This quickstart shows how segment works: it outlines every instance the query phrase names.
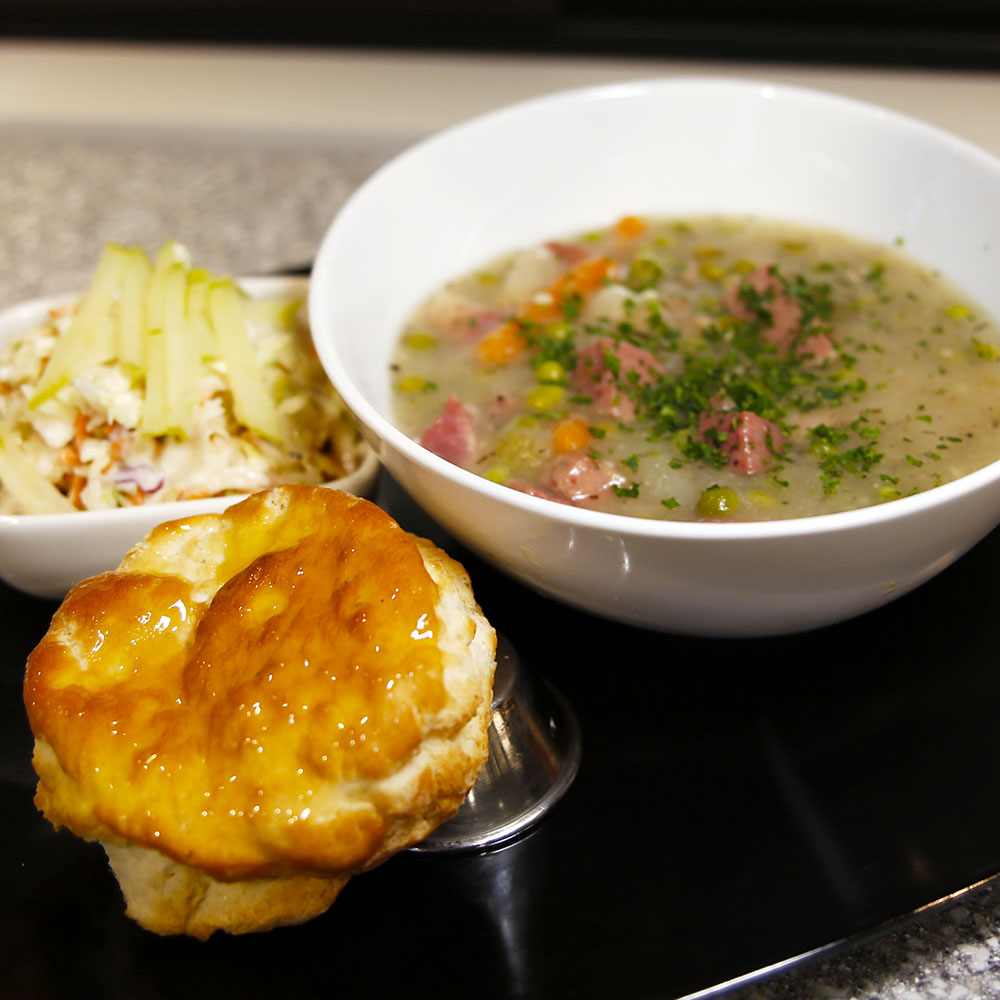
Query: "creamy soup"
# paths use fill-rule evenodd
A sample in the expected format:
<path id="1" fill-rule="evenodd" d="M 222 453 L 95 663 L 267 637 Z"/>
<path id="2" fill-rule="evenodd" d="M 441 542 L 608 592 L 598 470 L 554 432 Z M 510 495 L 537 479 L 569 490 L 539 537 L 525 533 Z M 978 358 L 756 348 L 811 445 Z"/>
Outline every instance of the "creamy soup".
<path id="1" fill-rule="evenodd" d="M 603 231 L 580 234 L 512 253 L 446 285 L 421 306 L 403 332 L 393 363 L 395 420 L 404 431 L 444 458 L 498 483 L 557 502 L 633 516 L 687 520 L 757 520 L 807 516 L 873 505 L 934 488 L 1000 458 L 997 426 L 1000 421 L 1000 335 L 994 322 L 942 277 L 905 256 L 905 247 L 878 246 L 833 233 L 744 218 L 646 219 L 628 216 Z"/>

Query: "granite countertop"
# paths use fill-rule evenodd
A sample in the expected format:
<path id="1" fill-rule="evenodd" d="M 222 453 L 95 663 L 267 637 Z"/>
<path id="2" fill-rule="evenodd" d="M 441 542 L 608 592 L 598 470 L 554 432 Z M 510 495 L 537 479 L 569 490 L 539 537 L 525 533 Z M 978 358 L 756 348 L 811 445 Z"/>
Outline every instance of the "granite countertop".
<path id="1" fill-rule="evenodd" d="M 343 139 L 334 150 L 268 148 L 244 143 L 210 143 L 187 136 L 130 139 L 127 134 L 78 135 L 14 126 L 0 127 L 0 304 L 7 305 L 34 297 L 85 287 L 104 241 L 143 246 L 151 252 L 168 239 L 180 239 L 199 264 L 220 272 L 255 274 L 308 266 L 331 216 L 357 184 L 402 144 L 394 138 Z"/>
<path id="2" fill-rule="evenodd" d="M 815 85 L 883 103 L 931 119 L 1000 154 L 1000 126 L 994 116 L 1000 77 L 814 69 L 661 65 L 647 62 L 597 62 L 369 54 L 162 50 L 0 43 L 0 48 L 0 212 L 0 305 L 83 286 L 105 240 L 155 247 L 171 237 L 186 243 L 199 265 L 235 273 L 262 273 L 308 264 L 333 214 L 355 186 L 392 154 L 433 129 L 509 100 L 577 83 L 710 70 Z M 986 884 L 872 937 L 733 993 L 742 1000 L 798 1000 L 809 998 L 941 998 L 945 1000 L 1000 996 L 1000 890 Z"/>

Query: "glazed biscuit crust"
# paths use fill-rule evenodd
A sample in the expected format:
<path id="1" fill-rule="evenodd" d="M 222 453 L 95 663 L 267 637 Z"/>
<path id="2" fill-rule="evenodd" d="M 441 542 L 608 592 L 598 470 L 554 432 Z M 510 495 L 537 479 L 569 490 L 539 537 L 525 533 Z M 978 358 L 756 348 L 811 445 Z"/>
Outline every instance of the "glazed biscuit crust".
<path id="1" fill-rule="evenodd" d="M 28 663 L 24 697 L 36 739 L 37 803 L 50 821 L 107 846 L 134 915 L 153 929 L 203 934 L 217 926 L 240 930 L 293 922 L 299 910 L 282 895 L 293 884 L 305 920 L 328 906 L 345 880 L 422 837 L 457 810 L 485 759 L 496 635 L 476 605 L 465 569 L 431 544 L 408 534 L 374 504 L 333 490 L 283 486 L 252 497 L 221 515 L 204 515 L 159 526 L 115 570 L 84 582 L 70 592 Z M 186 917 L 161 916 L 135 888 L 136 879 L 173 885 Z M 234 882 L 254 889 L 263 918 L 205 916 L 231 904 Z"/>

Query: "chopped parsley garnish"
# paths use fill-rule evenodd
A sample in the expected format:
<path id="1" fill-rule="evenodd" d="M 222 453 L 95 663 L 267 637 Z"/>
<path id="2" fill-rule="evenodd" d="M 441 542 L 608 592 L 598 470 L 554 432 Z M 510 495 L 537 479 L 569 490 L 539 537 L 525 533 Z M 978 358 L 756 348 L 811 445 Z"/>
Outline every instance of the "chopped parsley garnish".
<path id="1" fill-rule="evenodd" d="M 534 323 L 521 323 L 522 331 L 528 343 L 534 350 L 531 362 L 536 369 L 547 362 L 557 362 L 567 371 L 571 371 L 576 365 L 576 351 L 573 338 L 558 325 L 552 325 L 554 329 Z"/>
<path id="2" fill-rule="evenodd" d="M 684 460 L 722 469 L 730 462 L 725 447 L 730 430 L 698 429 L 702 416 L 723 411 L 750 412 L 790 433 L 787 414 L 841 406 L 845 401 L 861 399 L 869 388 L 864 378 L 847 376 L 856 359 L 838 347 L 836 369 L 805 363 L 808 347 L 801 357 L 794 346 L 827 329 L 834 307 L 830 283 L 809 281 L 801 275 L 786 277 L 777 267 L 771 267 L 769 287 L 760 292 L 748 281 L 741 282 L 737 294 L 750 319 L 723 315 L 702 331 L 701 344 L 684 351 L 682 363 L 666 363 L 666 354 L 677 350 L 682 336 L 663 316 L 658 306 L 650 306 L 645 317 L 639 316 L 635 300 L 626 302 L 628 320 L 612 324 L 598 320 L 583 329 L 588 336 L 625 340 L 663 359 L 664 374 L 656 376 L 625 365 L 612 345 L 604 348 L 602 370 L 613 382 L 622 400 L 630 401 L 637 417 L 648 423 L 647 440 L 671 439 Z M 823 425 L 810 432 L 810 449 L 822 455 L 820 474 L 826 492 L 832 492 L 844 474 L 864 475 L 881 457 L 870 444 L 878 435 L 877 428 L 858 426 L 837 433 Z M 796 304 L 800 317 L 791 347 L 784 355 L 764 336 L 772 321 L 771 310 L 778 294 L 786 295 Z M 576 362 L 574 338 L 561 332 L 558 340 L 539 333 L 531 335 L 539 363 L 555 359 L 569 371 Z M 635 472 L 638 459 L 634 455 L 623 462 Z M 632 276 L 653 274 L 645 264 Z M 845 434 L 843 441 L 835 441 L 836 433 Z M 849 434 L 859 439 L 848 443 Z"/>
<path id="3" fill-rule="evenodd" d="M 786 293 L 797 303 L 802 311 L 800 326 L 807 333 L 816 333 L 817 321 L 828 322 L 832 316 L 834 305 L 831 295 L 831 286 L 827 283 L 809 283 L 800 274 L 790 281 L 779 275 Z"/>
<path id="4" fill-rule="evenodd" d="M 639 483 L 633 481 L 628 487 L 624 487 L 617 485 L 612 485 L 612 489 L 616 496 L 623 498 L 635 498 L 639 496 Z"/>
<path id="5" fill-rule="evenodd" d="M 1000 350 L 995 345 L 984 342 L 976 338 L 972 338 L 973 349 L 977 356 L 982 359 L 988 361 L 995 361 L 1000 359 Z"/>
<path id="6" fill-rule="evenodd" d="M 862 436 L 855 427 L 848 429 L 821 424 L 809 430 L 810 450 L 820 458 L 820 477 L 825 495 L 835 493 L 845 473 L 864 478 L 884 456 L 875 449 L 874 444 L 867 442 L 849 447 L 842 447 L 852 439 L 852 430 L 858 436 Z"/>
<path id="7" fill-rule="evenodd" d="M 598 245 L 583 252 L 607 265 L 600 280 L 609 294 L 592 297 L 595 285 L 560 282 L 532 298 L 533 308 L 517 313 L 509 287 L 492 292 L 522 335 L 512 346 L 512 361 L 527 371 L 523 394 L 531 426 L 506 403 L 523 391 L 517 382 L 501 382 L 504 405 L 479 405 L 484 423 L 515 435 L 527 457 L 508 464 L 510 477 L 548 475 L 546 462 L 568 450 L 616 466 L 625 481 L 604 488 L 613 497 L 637 498 L 642 487 L 648 495 L 633 510 L 682 506 L 669 492 L 674 472 L 695 464 L 732 486 L 742 472 L 783 489 L 790 514 L 807 509 L 805 474 L 828 495 L 843 490 L 835 504 L 875 502 L 929 487 L 934 465 L 949 468 L 965 438 L 944 433 L 961 428 L 936 398 L 947 391 L 946 368 L 960 372 L 977 360 L 1000 362 L 1000 339 L 966 305 L 910 291 L 898 284 L 904 273 L 887 251 L 820 255 L 806 240 L 771 238 L 771 249 L 791 264 L 766 264 L 768 250 L 749 252 L 750 242 L 730 249 L 727 228 L 701 239 L 686 227 L 665 223 L 625 242 L 592 233 Z M 919 355 L 928 380 L 923 397 L 933 407 L 912 402 L 903 418 L 893 395 L 911 355 Z M 898 343 L 890 343 L 879 331 L 896 322 L 907 327 Z M 766 493 L 748 491 L 748 504 L 776 503 L 769 485 Z M 578 257 L 559 250 L 560 265 L 573 275 Z M 892 448 L 911 452 L 894 458 L 880 474 L 879 464 Z M 505 269 L 488 274 L 490 284 L 507 286 Z M 891 317 L 884 304 L 891 295 L 899 304 Z M 766 450 L 764 463 L 754 461 L 754 449 Z M 567 428 L 545 429 L 554 421 L 564 421 Z M 871 477 L 867 487 L 846 482 Z M 740 516 L 758 517 L 752 504 Z M 921 320 L 918 309 L 937 313 Z M 477 314 L 467 324 L 483 323 Z"/>

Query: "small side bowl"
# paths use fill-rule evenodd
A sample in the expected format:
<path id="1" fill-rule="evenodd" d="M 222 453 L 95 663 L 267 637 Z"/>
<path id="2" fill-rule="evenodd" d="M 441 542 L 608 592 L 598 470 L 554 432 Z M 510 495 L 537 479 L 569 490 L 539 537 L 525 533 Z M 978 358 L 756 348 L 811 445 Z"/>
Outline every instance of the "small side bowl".
<path id="1" fill-rule="evenodd" d="M 179 501 L 126 508 L 53 514 L 0 515 L 0 579 L 20 590 L 41 598 L 60 599 L 75 582 L 115 567 L 130 548 L 161 522 L 202 513 L 220 512 L 244 498 L 241 494 L 222 497 Z M 66 296 L 27 301 L 0 313 L 0 345 L 16 332 L 45 321 L 49 309 L 72 299 Z M 309 279 L 278 277 L 240 278 L 240 286 L 253 297 L 281 296 L 306 293 Z M 369 448 L 361 465 L 350 474 L 324 485 L 362 496 L 371 496 L 380 463 Z"/>
<path id="2" fill-rule="evenodd" d="M 889 244 L 900 238 L 911 255 L 939 269 L 994 315 L 1000 314 L 996 250 L 1000 245 L 1000 162 L 952 135 L 882 108 L 804 89 L 717 78 L 676 78 L 581 89 L 525 102 L 457 126 L 412 148 L 376 173 L 341 209 L 324 238 L 312 275 L 309 315 L 320 359 L 384 464 L 426 511 L 470 547 L 532 588 L 593 613 L 651 628 L 713 636 L 773 635 L 819 627 L 863 613 L 910 590 L 946 567 L 1000 521 L 1000 462 L 921 495 L 847 513 L 765 523 L 710 524 L 641 520 L 553 504 L 489 482 L 442 460 L 406 437 L 392 422 L 389 361 L 404 323 L 420 301 L 442 284 L 503 253 L 605 224 L 626 213 L 654 215 L 747 214 L 828 228 Z"/>

